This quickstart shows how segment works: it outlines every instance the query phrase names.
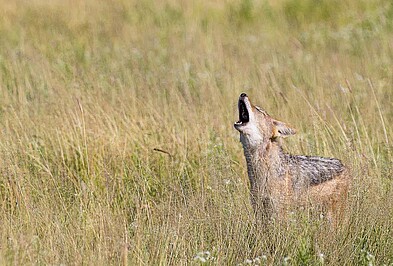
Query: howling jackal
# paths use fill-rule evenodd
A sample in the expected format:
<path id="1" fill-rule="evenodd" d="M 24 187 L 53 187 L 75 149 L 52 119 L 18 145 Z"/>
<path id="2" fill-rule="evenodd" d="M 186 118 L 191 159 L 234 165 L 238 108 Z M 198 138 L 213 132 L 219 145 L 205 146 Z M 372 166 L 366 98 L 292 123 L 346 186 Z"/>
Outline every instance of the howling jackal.
<path id="1" fill-rule="evenodd" d="M 347 170 L 339 159 L 311 156 L 291 155 L 283 152 L 278 138 L 295 134 L 295 130 L 286 124 L 274 119 L 259 107 L 252 105 L 247 95 L 243 92 L 238 100 L 239 120 L 233 125 L 240 133 L 240 140 L 243 146 L 250 183 L 251 201 L 254 212 L 268 218 L 275 217 L 281 217 L 287 213 L 289 209 L 310 204 L 323 207 L 328 219 L 335 225 L 342 214 L 344 207 L 350 180 Z"/>

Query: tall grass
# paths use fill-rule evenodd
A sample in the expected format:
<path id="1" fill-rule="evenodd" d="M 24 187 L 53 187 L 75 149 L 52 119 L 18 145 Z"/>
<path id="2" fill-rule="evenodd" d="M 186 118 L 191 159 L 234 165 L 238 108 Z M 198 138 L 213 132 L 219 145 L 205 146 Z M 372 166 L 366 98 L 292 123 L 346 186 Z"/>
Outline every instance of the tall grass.
<path id="1" fill-rule="evenodd" d="M 240 264 L 337 265 L 393 265 L 392 125 L 393 121 L 393 5 L 388 1 L 377 0 L 367 1 L 298 1 L 292 0 L 270 1 L 235 0 L 225 1 L 40 1 L 6 1 L 0 0 L 0 263 L 8 265 L 42 264 L 67 265 L 92 264 L 167 265 L 195 264 L 228 265 Z M 232 124 L 237 118 L 236 100 L 243 90 L 274 117 L 290 123 L 298 130 L 299 134 L 285 141 L 285 148 L 292 153 L 339 157 L 351 169 L 354 178 L 347 215 L 350 221 L 332 232 L 323 220 L 313 219 L 306 215 L 296 216 L 287 223 L 261 227 L 254 219 L 249 202 L 248 183 L 241 146 Z"/>

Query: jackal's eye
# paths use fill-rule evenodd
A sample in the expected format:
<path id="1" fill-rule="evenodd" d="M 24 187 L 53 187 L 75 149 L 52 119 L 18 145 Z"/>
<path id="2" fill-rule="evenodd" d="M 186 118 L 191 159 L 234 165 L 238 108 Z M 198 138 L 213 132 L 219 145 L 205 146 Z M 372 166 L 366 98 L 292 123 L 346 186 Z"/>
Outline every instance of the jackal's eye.
<path id="1" fill-rule="evenodd" d="M 265 116 L 268 114 L 258 106 L 255 106 L 256 110 L 260 112 Z"/>

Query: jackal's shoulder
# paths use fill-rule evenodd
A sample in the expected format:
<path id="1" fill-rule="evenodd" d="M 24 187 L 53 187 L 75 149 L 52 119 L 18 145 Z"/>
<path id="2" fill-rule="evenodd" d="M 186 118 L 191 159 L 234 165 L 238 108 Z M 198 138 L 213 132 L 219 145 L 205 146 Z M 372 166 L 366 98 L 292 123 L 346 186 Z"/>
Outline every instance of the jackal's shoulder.
<path id="1" fill-rule="evenodd" d="M 292 155 L 285 154 L 285 160 L 289 170 L 296 178 L 298 182 L 304 185 L 317 185 L 330 180 L 336 177 L 341 175 L 346 169 L 342 162 L 339 159 L 314 156 Z"/>

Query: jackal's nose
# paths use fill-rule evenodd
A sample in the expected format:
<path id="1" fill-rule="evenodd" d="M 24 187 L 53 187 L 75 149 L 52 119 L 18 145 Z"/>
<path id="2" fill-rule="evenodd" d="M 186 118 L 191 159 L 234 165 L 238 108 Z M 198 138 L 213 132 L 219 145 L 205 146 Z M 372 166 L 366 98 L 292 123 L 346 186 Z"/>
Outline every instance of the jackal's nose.
<path id="1" fill-rule="evenodd" d="M 244 98 L 242 97 L 247 97 L 247 94 L 245 93 L 241 93 L 240 97 L 241 97 Z"/>

